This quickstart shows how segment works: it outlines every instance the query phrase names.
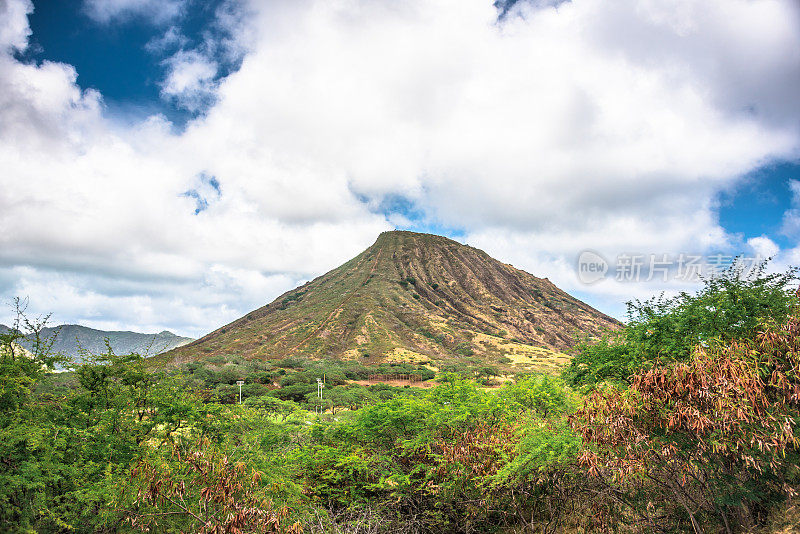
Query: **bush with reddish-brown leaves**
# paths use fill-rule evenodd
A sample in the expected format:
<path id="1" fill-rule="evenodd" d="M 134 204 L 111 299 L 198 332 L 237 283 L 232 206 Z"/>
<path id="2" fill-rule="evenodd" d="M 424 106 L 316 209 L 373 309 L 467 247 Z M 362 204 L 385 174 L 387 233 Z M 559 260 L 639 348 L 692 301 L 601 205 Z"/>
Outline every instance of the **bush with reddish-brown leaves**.
<path id="1" fill-rule="evenodd" d="M 697 347 L 690 361 L 657 367 L 634 374 L 629 390 L 610 388 L 593 393 L 570 421 L 587 445 L 579 461 L 594 478 L 602 481 L 616 500 L 622 517 L 635 524 L 655 528 L 667 528 L 685 522 L 686 526 L 700 532 L 704 523 L 717 523 L 729 532 L 739 528 L 750 528 L 768 506 L 783 497 L 796 495 L 798 454 L 800 443 L 796 433 L 800 418 L 800 317 L 796 313 L 783 324 L 765 325 L 755 338 Z"/>
<path id="2" fill-rule="evenodd" d="M 272 533 L 299 534 L 302 530 L 298 523 L 287 524 L 288 510 L 284 507 L 276 507 L 259 486 L 261 474 L 240 462 L 233 463 L 224 455 L 214 450 L 205 439 L 199 442 L 173 446 L 172 456 L 167 462 L 162 459 L 143 460 L 131 470 L 131 475 L 139 487 L 136 499 L 127 514 L 128 520 L 133 527 L 145 532 L 169 526 L 202 534 L 227 534 Z"/>

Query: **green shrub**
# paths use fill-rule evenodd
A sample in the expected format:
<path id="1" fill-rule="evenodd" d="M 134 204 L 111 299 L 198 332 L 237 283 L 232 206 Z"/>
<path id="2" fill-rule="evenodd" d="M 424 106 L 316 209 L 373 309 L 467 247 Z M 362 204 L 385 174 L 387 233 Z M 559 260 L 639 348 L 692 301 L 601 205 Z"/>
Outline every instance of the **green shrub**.
<path id="1" fill-rule="evenodd" d="M 718 277 L 704 280 L 704 286 L 695 294 L 682 293 L 672 299 L 661 296 L 643 301 L 628 301 L 628 324 L 621 332 L 610 334 L 600 341 L 585 341 L 574 348 L 575 356 L 563 375 L 573 384 L 594 384 L 606 380 L 628 383 L 630 376 L 639 369 L 661 363 L 687 360 L 697 344 L 705 346 L 723 344 L 736 339 L 751 339 L 764 323 L 784 322 L 791 312 L 793 300 L 793 283 L 797 278 L 797 269 L 791 269 L 783 273 L 767 274 L 764 262 L 759 268 L 747 274 L 735 264 Z"/>
<path id="2" fill-rule="evenodd" d="M 543 418 L 566 414 L 574 410 L 577 404 L 575 394 L 570 391 L 562 380 L 542 374 L 534 374 L 521 377 L 513 383 L 506 386 L 500 394 L 509 401 L 527 411 L 531 411 Z"/>
<path id="3" fill-rule="evenodd" d="M 458 354 L 468 356 L 472 356 L 474 353 L 472 346 L 469 342 L 462 342 L 457 344 L 453 351 Z"/>

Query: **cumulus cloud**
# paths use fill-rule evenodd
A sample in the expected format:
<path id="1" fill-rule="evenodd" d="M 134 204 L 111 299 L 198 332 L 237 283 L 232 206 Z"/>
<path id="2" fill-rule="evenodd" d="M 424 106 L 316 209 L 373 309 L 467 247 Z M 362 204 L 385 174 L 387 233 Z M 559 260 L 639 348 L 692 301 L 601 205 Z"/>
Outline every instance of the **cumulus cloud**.
<path id="1" fill-rule="evenodd" d="M 106 24 L 113 22 L 125 21 L 138 16 L 155 24 L 163 24 L 177 17 L 183 9 L 187 0 L 84 0 L 84 11 L 94 20 L 99 23 Z"/>
<path id="2" fill-rule="evenodd" d="M 130 127 L 116 124 L 104 114 L 101 94 L 80 90 L 71 66 L 53 63 L 24 65 L 5 52 L 0 60 L 0 181 L 0 280 L 5 295 L 32 294 L 66 315 L 100 321 L 104 313 L 131 327 L 179 327 L 196 335 L 268 301 L 297 281 L 316 275 L 357 253 L 401 215 L 387 211 L 387 199 L 400 198 L 423 220 L 463 229 L 464 239 L 509 262 L 608 304 L 661 289 L 652 283 L 635 287 L 610 280 L 587 289 L 575 281 L 574 260 L 587 247 L 612 258 L 623 252 L 676 253 L 732 249 L 731 239 L 716 221 L 713 198 L 745 173 L 773 159 L 797 157 L 800 144 L 798 97 L 786 89 L 799 85 L 800 17 L 792 0 L 617 1 L 517 2 L 500 21 L 491 0 L 253 2 L 235 8 L 228 2 L 219 21 L 232 29 L 224 47 L 241 55 L 241 68 L 220 79 L 211 48 L 185 49 L 176 32 L 163 93 L 179 105 L 206 111 L 178 134 L 159 116 Z M 23 46 L 29 31 L 19 16 L 0 19 L 3 46 Z M 26 13 L 30 6 L 19 0 L 1 0 L 8 13 Z"/>
<path id="3" fill-rule="evenodd" d="M 26 267 L 0 269 L 0 281 L 5 274 L 13 279 L 13 294 L 27 296 L 31 310 L 47 310 L 57 322 L 72 322 L 79 319 L 80 324 L 104 330 L 128 330 L 133 327 L 140 332 L 154 333 L 167 329 L 195 337 L 207 334 L 210 325 L 220 325 L 240 317 L 243 310 L 251 310 L 263 305 L 263 295 L 278 294 L 297 283 L 297 277 L 285 274 L 266 274 L 248 269 L 237 269 L 213 263 L 197 278 L 182 280 L 171 280 L 120 278 L 118 274 L 104 275 Z"/>
<path id="4" fill-rule="evenodd" d="M 3 22 L 0 26 L 0 50 L 7 52 L 14 49 L 19 50 L 23 49 L 27 47 L 27 40 L 31 33 L 27 20 L 27 16 L 34 10 L 31 1 L 0 0 L 0 18 Z"/>
<path id="5" fill-rule="evenodd" d="M 196 111 L 206 106 L 214 96 L 215 86 L 213 82 L 216 76 L 218 67 L 215 63 L 197 51 L 179 51 L 164 62 L 168 69 L 168 74 L 162 85 L 161 92 L 162 96 L 175 99 L 180 106 L 192 111 Z"/>
<path id="6" fill-rule="evenodd" d="M 224 0 L 218 4 L 214 10 L 214 17 L 202 33 L 202 38 L 194 40 L 188 38 L 176 24 L 168 27 L 161 36 L 150 40 L 145 46 L 146 51 L 161 58 L 161 64 L 165 70 L 164 79 L 160 81 L 161 97 L 179 107 L 194 113 L 204 112 L 214 103 L 219 80 L 236 69 L 247 49 L 248 36 L 244 19 L 248 10 L 236 0 Z"/>
<path id="7" fill-rule="evenodd" d="M 675 63 L 644 65 L 598 49 L 606 33 L 621 33 L 622 28 L 650 23 L 649 3 L 619 2 L 643 20 L 616 21 L 603 2 L 576 2 L 530 12 L 494 25 L 495 10 L 488 2 L 439 2 L 410 2 L 403 7 L 329 2 L 314 9 L 264 9 L 259 20 L 261 41 L 241 72 L 227 82 L 219 113 L 249 114 L 258 94 L 264 105 L 255 111 L 259 124 L 280 126 L 261 133 L 284 153 L 317 153 L 349 171 L 352 189 L 368 197 L 402 192 L 441 218 L 467 227 L 494 224 L 525 229 L 546 227 L 552 222 L 578 229 L 616 221 L 616 214 L 649 219 L 702 210 L 711 190 L 770 157 L 779 157 L 795 150 L 796 130 L 767 127 L 753 115 L 732 116 L 714 104 L 728 84 L 700 77 L 696 70 L 676 69 Z M 702 43 L 722 54 L 730 42 L 742 39 L 736 28 L 723 21 L 716 43 Z M 797 41 L 797 27 L 784 31 L 785 47 L 773 50 L 776 63 Z M 790 53 L 782 64 L 791 77 L 797 69 Z M 758 33 L 742 46 L 760 47 Z M 779 35 L 786 19 L 774 13 Z M 631 44 L 630 48 L 647 48 L 647 41 Z M 674 34 L 687 30 L 669 26 Z M 741 3 L 756 10 L 758 3 Z"/>
<path id="8" fill-rule="evenodd" d="M 772 240 L 765 236 L 760 236 L 758 237 L 747 239 L 747 244 L 753 251 L 757 257 L 765 259 L 774 257 L 779 253 L 780 247 Z"/>

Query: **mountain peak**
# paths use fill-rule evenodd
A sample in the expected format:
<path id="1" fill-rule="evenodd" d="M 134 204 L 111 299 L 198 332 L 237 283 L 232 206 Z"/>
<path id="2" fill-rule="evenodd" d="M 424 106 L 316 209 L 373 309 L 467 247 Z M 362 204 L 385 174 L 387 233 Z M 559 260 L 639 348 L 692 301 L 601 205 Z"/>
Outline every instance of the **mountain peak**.
<path id="1" fill-rule="evenodd" d="M 416 232 L 404 230 L 393 230 L 380 233 L 375 243 L 394 243 L 405 240 L 418 240 L 421 244 L 432 243 L 443 243 L 461 245 L 457 241 L 442 235 L 428 233 Z"/>
<path id="2" fill-rule="evenodd" d="M 285 294 L 266 305 L 192 343 L 167 353 L 167 357 L 183 360 L 215 355 L 233 355 L 274 359 L 289 357 L 358 359 L 366 364 L 393 361 L 424 361 L 445 363 L 449 360 L 473 357 L 488 360 L 519 360 L 536 350 L 554 354 L 574 344 L 578 338 L 618 327 L 618 322 L 563 292 L 550 282 L 493 259 L 484 252 L 439 235 L 396 230 L 381 233 L 373 245 L 348 262 Z"/>

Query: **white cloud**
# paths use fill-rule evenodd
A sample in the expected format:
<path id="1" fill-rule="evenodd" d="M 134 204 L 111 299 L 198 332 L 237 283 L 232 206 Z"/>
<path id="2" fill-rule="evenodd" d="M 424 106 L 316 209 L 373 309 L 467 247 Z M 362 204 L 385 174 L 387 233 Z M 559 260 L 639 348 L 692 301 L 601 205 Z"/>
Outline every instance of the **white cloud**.
<path id="1" fill-rule="evenodd" d="M 760 236 L 758 237 L 747 239 L 747 243 L 751 248 L 757 257 L 765 259 L 775 257 L 780 251 L 780 247 L 774 242 L 766 236 Z"/>
<path id="2" fill-rule="evenodd" d="M 107 24 L 112 22 L 125 21 L 131 18 L 140 17 L 150 21 L 155 24 L 163 24 L 177 17 L 185 7 L 185 0 L 84 0 L 84 10 L 96 22 Z"/>
<path id="3" fill-rule="evenodd" d="M 175 105 L 193 112 L 202 112 L 214 103 L 219 79 L 233 69 L 247 51 L 248 28 L 244 23 L 247 11 L 238 0 L 224 0 L 215 7 L 213 20 L 202 33 L 202 39 L 195 43 L 183 34 L 178 25 L 169 26 L 161 37 L 150 40 L 144 47 L 152 54 L 164 57 L 161 63 L 165 68 L 165 78 L 160 82 L 162 98 L 172 101 Z"/>
<path id="4" fill-rule="evenodd" d="M 154 38 L 146 43 L 145 48 L 148 52 L 155 54 L 161 54 L 169 51 L 173 49 L 183 49 L 188 43 L 188 38 L 184 35 L 182 33 L 179 27 L 175 26 L 170 26 L 160 37 Z"/>
<path id="5" fill-rule="evenodd" d="M 800 19 L 791 0 L 618 1 L 576 0 L 558 5 L 518 6 L 499 24 L 491 0 L 252 2 L 246 19 L 227 12 L 223 22 L 235 32 L 223 48 L 245 54 L 240 70 L 219 81 L 211 44 L 172 55 L 163 95 L 190 109 L 214 104 L 180 134 L 159 116 L 127 128 L 104 115 L 101 95 L 79 89 L 73 68 L 61 64 L 25 65 L 5 52 L 0 58 L 0 276 L 4 295 L 29 294 L 36 305 L 78 320 L 99 321 L 106 316 L 130 328 L 169 327 L 197 335 L 272 299 L 276 294 L 353 256 L 390 224 L 384 215 L 370 212 L 387 195 L 403 195 L 436 222 L 466 230 L 466 240 L 507 261 L 606 304 L 657 292 L 661 285 L 602 283 L 588 289 L 577 284 L 573 265 L 579 251 L 590 247 L 611 258 L 622 252 L 658 253 L 703 252 L 735 246 L 716 221 L 713 201 L 718 190 L 771 159 L 797 157 L 800 144 L 798 97 L 784 88 L 797 87 Z M 15 16 L 0 23 L 4 47 L 23 45 L 28 31 Z M 25 13 L 30 6 L 17 0 L 4 0 L 7 12 Z M 215 176 L 222 192 L 216 195 L 198 176 Z M 213 200 L 200 212 L 191 189 Z"/>
<path id="6" fill-rule="evenodd" d="M 79 319 L 80 324 L 106 330 L 127 330 L 133 327 L 140 332 L 155 333 L 166 329 L 194 337 L 204 336 L 212 325 L 218 326 L 242 316 L 242 310 L 251 310 L 263 305 L 263 295 L 279 294 L 303 280 L 284 274 L 265 274 L 246 269 L 237 270 L 226 266 L 213 264 L 197 279 L 179 281 L 119 279 L 118 275 L 109 277 L 95 274 L 62 272 L 25 267 L 0 268 L 0 281 L 6 277 L 14 280 L 10 294 L 28 296 L 31 310 L 45 310 L 52 315 L 53 324 L 69 323 Z M 10 303 L 10 299 L 3 298 L 3 307 Z"/>
<path id="7" fill-rule="evenodd" d="M 197 51 L 186 51 L 182 50 L 164 61 L 168 69 L 168 74 L 162 85 L 161 94 L 168 98 L 174 98 L 180 106 L 195 112 L 204 107 L 214 95 L 215 87 L 214 79 L 217 73 L 218 65 Z"/>
<path id="8" fill-rule="evenodd" d="M 766 127 L 754 116 L 733 116 L 715 106 L 709 79 L 698 79 L 695 71 L 676 72 L 674 65 L 640 65 L 612 53 L 598 53 L 597 25 L 609 33 L 618 30 L 602 2 L 575 2 L 508 20 L 501 29 L 492 23 L 495 12 L 489 2 L 439 2 L 413 2 L 399 8 L 380 3 L 327 2 L 312 9 L 264 9 L 258 21 L 261 39 L 240 72 L 225 83 L 215 115 L 250 117 L 245 127 L 262 128 L 257 134 L 280 152 L 299 159 L 308 152 L 347 170 L 354 190 L 369 196 L 401 191 L 425 204 L 431 212 L 453 223 L 471 226 L 500 223 L 513 228 L 547 227 L 551 223 L 578 229 L 605 223 L 601 218 L 625 211 L 627 216 L 651 219 L 693 213 L 721 183 L 767 159 L 794 151 L 797 131 Z M 715 46 L 719 53 L 740 35 L 724 23 Z M 643 12 L 639 26 L 649 23 L 647 7 L 627 3 L 629 13 Z M 798 40 L 796 34 L 786 36 L 787 49 Z M 759 47 L 758 35 L 750 35 L 749 46 Z M 796 71 L 789 60 L 783 64 L 789 72 Z"/>
<path id="9" fill-rule="evenodd" d="M 7 52 L 11 49 L 21 50 L 27 47 L 27 40 L 31 33 L 27 19 L 28 14 L 33 11 L 33 4 L 28 0 L 24 1 L 14 0 L 0 0 L 0 20 L 4 21 L 0 26 L 0 51 Z"/>

